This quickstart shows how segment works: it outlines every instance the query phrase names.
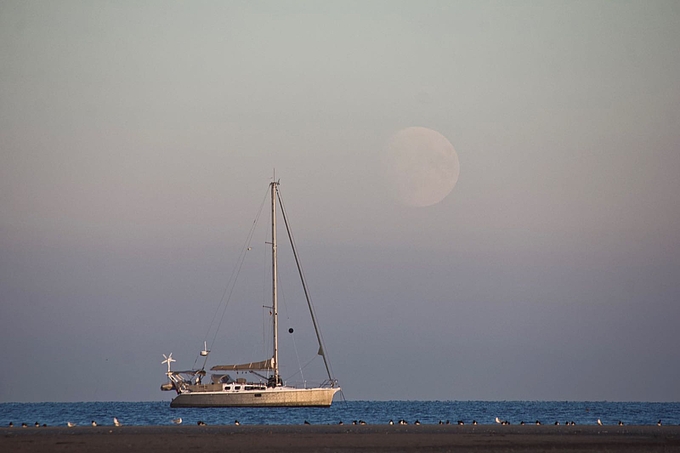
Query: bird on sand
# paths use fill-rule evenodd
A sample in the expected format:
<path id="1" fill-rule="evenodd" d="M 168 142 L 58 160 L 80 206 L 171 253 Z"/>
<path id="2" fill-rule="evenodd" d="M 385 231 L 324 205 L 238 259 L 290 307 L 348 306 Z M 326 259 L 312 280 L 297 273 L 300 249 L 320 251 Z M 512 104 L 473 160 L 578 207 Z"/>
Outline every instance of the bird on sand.
<path id="1" fill-rule="evenodd" d="M 173 419 L 172 421 L 173 423 L 178 425 L 182 423 L 182 418 L 180 417 L 176 419 Z"/>
<path id="2" fill-rule="evenodd" d="M 67 424 L 68 427 L 71 428 L 76 426 L 78 424 L 68 421 Z"/>
<path id="3" fill-rule="evenodd" d="M 603 424 L 599 418 L 597 420 L 597 425 L 602 426 Z"/>
<path id="4" fill-rule="evenodd" d="M 239 426 L 240 426 L 240 422 L 237 420 L 235 420 L 234 425 Z"/>
<path id="5" fill-rule="evenodd" d="M 200 420 L 197 423 L 198 426 L 206 426 L 206 423 Z"/>
<path id="6" fill-rule="evenodd" d="M 92 426 L 94 427 L 98 426 L 98 425 L 96 421 L 92 420 L 91 423 Z"/>
<path id="7" fill-rule="evenodd" d="M 122 425 L 117 418 L 118 417 L 113 417 L 113 420 L 114 426 L 118 427 Z"/>

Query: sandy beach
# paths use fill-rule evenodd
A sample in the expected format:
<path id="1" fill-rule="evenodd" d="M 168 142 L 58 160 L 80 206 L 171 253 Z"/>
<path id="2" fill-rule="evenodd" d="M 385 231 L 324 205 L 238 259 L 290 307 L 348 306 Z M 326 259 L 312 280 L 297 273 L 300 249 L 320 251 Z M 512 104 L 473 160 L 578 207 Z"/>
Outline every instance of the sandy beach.
<path id="1" fill-rule="evenodd" d="M 210 452 L 314 452 L 321 451 L 344 452 L 420 452 L 470 451 L 481 452 L 524 452 L 557 451 L 579 452 L 594 451 L 644 452 L 680 451 L 680 426 L 550 426 L 520 425 L 502 426 L 493 425 L 475 426 L 441 425 L 401 426 L 310 425 L 290 426 L 186 426 L 109 427 L 88 427 L 0 428 L 0 452 L 146 452 L 150 451 L 177 452 L 195 451 Z"/>

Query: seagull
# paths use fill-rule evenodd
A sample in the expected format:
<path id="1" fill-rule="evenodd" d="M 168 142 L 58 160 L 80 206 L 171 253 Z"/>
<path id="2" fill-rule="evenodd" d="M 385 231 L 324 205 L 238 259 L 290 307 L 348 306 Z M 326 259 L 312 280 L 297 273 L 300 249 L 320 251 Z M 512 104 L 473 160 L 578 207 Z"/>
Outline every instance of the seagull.
<path id="1" fill-rule="evenodd" d="M 603 424 L 599 418 L 598 417 L 597 424 L 597 425 L 602 426 Z"/>
<path id="2" fill-rule="evenodd" d="M 172 421 L 173 423 L 178 425 L 182 423 L 182 418 L 180 417 L 176 419 L 173 419 Z"/>
<path id="3" fill-rule="evenodd" d="M 459 425 L 463 425 L 465 424 L 463 420 L 458 420 L 457 424 Z"/>
<path id="4" fill-rule="evenodd" d="M 394 425 L 394 423 L 392 419 L 390 419 L 388 423 L 390 425 Z M 441 425 L 441 420 L 440 423 Z"/>
<path id="5" fill-rule="evenodd" d="M 536 420 L 535 424 L 537 425 L 541 425 L 541 422 L 538 420 Z"/>
<path id="6" fill-rule="evenodd" d="M 14 425 L 12 421 L 10 421 L 8 426 L 9 426 L 11 429 Z"/>
<path id="7" fill-rule="evenodd" d="M 366 425 L 366 422 L 362 420 L 359 420 L 359 425 Z"/>
<path id="8" fill-rule="evenodd" d="M 28 427 L 27 426 L 27 425 L 24 421 L 22 424 L 22 428 Z"/>
<path id="9" fill-rule="evenodd" d="M 399 425 L 406 425 L 409 423 L 406 420 L 402 419 L 398 421 Z"/>
<path id="10" fill-rule="evenodd" d="M 235 420 L 234 425 L 239 426 L 240 426 L 240 422 L 237 420 Z"/>
<path id="11" fill-rule="evenodd" d="M 496 416 L 495 421 L 497 424 L 502 424 L 501 420 L 500 420 L 498 416 L 497 418 Z"/>
<path id="12" fill-rule="evenodd" d="M 619 426 L 623 426 L 625 424 L 623 422 L 619 420 L 618 424 Z"/>
<path id="13" fill-rule="evenodd" d="M 113 420 L 114 426 L 118 427 L 122 425 L 117 418 L 118 417 L 113 417 Z"/>
<path id="14" fill-rule="evenodd" d="M 560 424 L 559 421 L 555 421 L 554 425 L 557 426 L 561 425 Z"/>
<path id="15" fill-rule="evenodd" d="M 473 420 L 472 423 L 473 425 L 477 425 L 478 424 L 476 420 Z"/>
<path id="16" fill-rule="evenodd" d="M 40 427 L 40 426 L 39 422 L 36 421 L 34 425 L 36 427 Z"/>
<path id="17" fill-rule="evenodd" d="M 305 419 L 303 424 L 306 425 L 311 425 L 309 424 L 311 423 L 306 420 Z"/>
<path id="18" fill-rule="evenodd" d="M 97 421 L 92 420 L 91 423 L 92 426 L 94 427 L 98 426 L 96 422 Z"/>
<path id="19" fill-rule="evenodd" d="M 339 421 L 338 425 L 343 425 L 342 419 L 341 421 Z"/>
<path id="20" fill-rule="evenodd" d="M 419 420 L 416 420 L 414 423 L 414 425 L 420 425 L 421 424 Z"/>
<path id="21" fill-rule="evenodd" d="M 660 419 L 657 423 L 657 426 L 662 426 L 662 422 Z"/>
<path id="22" fill-rule="evenodd" d="M 71 428 L 76 426 L 78 424 L 68 421 L 67 424 L 68 427 Z"/>
<path id="23" fill-rule="evenodd" d="M 197 423 L 198 426 L 206 426 L 206 423 L 200 420 Z"/>
<path id="24" fill-rule="evenodd" d="M 525 425 L 525 423 L 526 422 L 522 421 L 521 420 L 520 425 L 524 426 L 522 425 Z"/>

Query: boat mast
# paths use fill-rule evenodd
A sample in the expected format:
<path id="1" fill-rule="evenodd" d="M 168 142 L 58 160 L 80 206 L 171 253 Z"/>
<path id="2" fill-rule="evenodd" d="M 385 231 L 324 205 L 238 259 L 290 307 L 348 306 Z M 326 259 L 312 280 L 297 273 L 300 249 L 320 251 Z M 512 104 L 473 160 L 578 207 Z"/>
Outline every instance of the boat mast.
<path id="1" fill-rule="evenodd" d="M 305 279 L 297 252 L 284 206 L 281 197 L 280 192 L 277 191 L 283 219 L 290 242 L 293 253 L 300 278 L 311 317 L 319 346 L 318 355 L 322 356 L 323 360 L 331 386 L 334 387 L 336 383 L 332 376 L 322 339 L 315 315 Z"/>
<path id="2" fill-rule="evenodd" d="M 278 308 L 277 285 L 277 251 L 276 228 L 276 202 L 277 182 L 273 181 L 270 185 L 271 189 L 271 207 L 272 229 L 272 300 L 273 322 L 273 350 L 274 372 L 274 379 L 275 385 L 279 385 L 279 371 L 278 348 Z"/>

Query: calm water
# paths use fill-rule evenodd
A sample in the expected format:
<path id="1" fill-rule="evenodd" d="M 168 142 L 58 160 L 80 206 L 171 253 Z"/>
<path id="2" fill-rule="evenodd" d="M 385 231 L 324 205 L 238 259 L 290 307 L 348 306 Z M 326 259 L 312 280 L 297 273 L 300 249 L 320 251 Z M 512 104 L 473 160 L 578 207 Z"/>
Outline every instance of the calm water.
<path id="1" fill-rule="evenodd" d="M 103 425 L 113 425 L 112 419 L 115 415 L 124 425 L 172 425 L 172 419 L 182 417 L 184 424 L 195 424 L 199 419 L 210 425 L 231 424 L 237 419 L 243 424 L 301 424 L 306 420 L 313 424 L 335 424 L 341 421 L 348 424 L 353 420 L 363 420 L 370 424 L 385 424 L 391 419 L 395 420 L 404 419 L 411 423 L 417 419 L 426 424 L 435 424 L 442 420 L 464 420 L 467 424 L 474 420 L 481 424 L 493 424 L 496 416 L 512 423 L 541 421 L 545 424 L 573 421 L 577 424 L 595 424 L 599 417 L 604 424 L 616 424 L 620 419 L 629 425 L 654 425 L 660 418 L 665 425 L 680 425 L 680 403 L 600 402 L 551 402 L 529 401 L 492 402 L 484 401 L 336 401 L 331 408 L 211 408 L 197 409 L 187 408 L 171 409 L 168 402 L 92 402 L 70 403 L 0 403 L 0 426 L 5 427 L 12 421 L 16 427 L 24 422 L 31 426 L 36 422 L 50 426 L 64 426 L 68 420 L 86 426 L 93 420 Z"/>

